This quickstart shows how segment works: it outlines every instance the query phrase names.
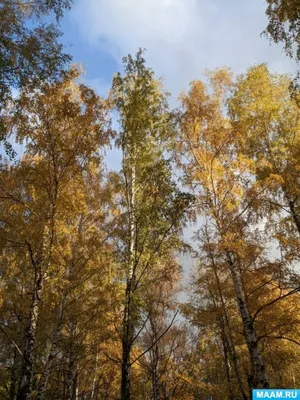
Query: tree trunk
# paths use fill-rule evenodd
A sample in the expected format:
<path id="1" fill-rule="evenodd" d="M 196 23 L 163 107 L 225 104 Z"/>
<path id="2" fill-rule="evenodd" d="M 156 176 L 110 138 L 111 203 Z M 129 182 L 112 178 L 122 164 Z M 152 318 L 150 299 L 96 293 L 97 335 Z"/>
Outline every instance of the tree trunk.
<path id="1" fill-rule="evenodd" d="M 123 348 L 123 352 L 122 369 L 122 373 L 121 392 L 121 400 L 130 400 L 130 394 L 131 396 L 130 389 L 130 364 L 127 362 L 125 362 L 126 357 L 128 360 L 128 355 L 131 354 L 129 350 Z"/>
<path id="2" fill-rule="evenodd" d="M 152 388 L 152 392 L 153 400 L 160 400 L 159 369 L 158 371 L 159 365 L 160 357 L 158 344 L 156 344 L 152 347 L 151 352 L 151 372 Z M 152 332 L 153 332 L 152 343 L 155 343 L 158 337 L 158 333 L 156 328 L 156 324 L 150 316 L 150 321 Z"/>
<path id="3" fill-rule="evenodd" d="M 297 211 L 295 204 L 295 202 L 291 200 L 289 200 L 289 206 L 291 214 L 293 218 L 295 224 L 300 235 L 300 213 L 298 212 Z"/>
<path id="4" fill-rule="evenodd" d="M 130 400 L 130 380 L 131 364 L 130 359 L 131 351 L 133 336 L 133 328 L 131 311 L 132 307 L 131 300 L 132 302 L 131 293 L 132 280 L 128 279 L 125 296 L 125 305 L 123 325 L 122 350 L 122 366 L 121 391 L 121 400 Z"/>
<path id="5" fill-rule="evenodd" d="M 76 349 L 74 346 L 74 342 L 73 338 L 76 336 L 77 326 L 76 322 L 72 322 L 71 325 L 71 341 L 70 346 L 69 353 L 67 357 L 68 361 L 67 368 L 66 385 L 65 396 L 65 400 L 75 400 L 76 398 L 78 378 L 77 367 L 77 360 Z"/>
<path id="6" fill-rule="evenodd" d="M 229 358 L 230 352 L 230 345 L 227 337 L 226 326 L 224 315 L 224 310 L 225 312 L 224 305 L 225 305 L 223 301 L 221 301 L 221 313 L 219 310 L 219 298 L 215 298 L 214 294 L 209 284 L 209 292 L 213 302 L 214 307 L 218 314 L 217 319 L 220 329 L 220 334 L 222 345 L 224 357 L 224 362 L 226 374 L 227 386 L 228 390 L 229 400 L 234 400 L 234 396 L 233 389 L 231 373 L 230 368 L 231 367 Z M 212 255 L 210 255 L 212 262 L 214 274 L 217 281 L 218 293 L 219 297 L 223 299 L 222 297 L 220 284 L 218 276 L 215 267 L 214 260 Z"/>
<path id="7" fill-rule="evenodd" d="M 77 372 L 77 368 L 76 361 L 72 354 L 71 353 L 69 360 L 67 369 L 66 384 L 65 396 L 65 400 L 75 400 L 77 395 L 77 378 L 78 380 Z"/>
<path id="8" fill-rule="evenodd" d="M 152 377 L 152 386 L 153 400 L 160 400 L 159 380 L 158 367 L 159 358 L 158 347 L 156 344 L 153 349 L 153 358 Z"/>
<path id="9" fill-rule="evenodd" d="M 17 383 L 18 375 L 17 371 L 18 365 L 18 354 L 16 348 L 14 348 L 14 356 L 13 363 L 11 371 L 11 379 L 9 391 L 9 400 L 15 400 L 16 398 Z"/>
<path id="10" fill-rule="evenodd" d="M 288 204 L 289 210 L 290 208 L 290 213 L 293 219 L 297 229 L 300 235 L 300 211 L 297 210 L 296 202 L 297 198 L 298 197 L 293 198 L 290 194 L 288 189 L 287 186 L 283 185 L 282 188 L 285 198 Z"/>
<path id="11" fill-rule="evenodd" d="M 136 269 L 135 261 L 136 239 L 136 220 L 135 216 L 136 198 L 136 177 L 135 154 L 135 147 L 134 146 L 130 168 L 130 180 L 129 185 L 127 188 L 127 192 L 129 200 L 129 224 L 130 232 L 128 262 L 129 260 L 127 281 L 125 295 L 125 302 L 123 324 L 122 349 L 121 392 L 121 400 L 130 400 L 131 396 L 130 389 L 130 381 L 131 363 L 130 359 L 133 342 L 134 333 L 133 312 L 133 305 L 132 292 L 135 286 L 135 267 Z"/>
<path id="12" fill-rule="evenodd" d="M 39 386 L 37 396 L 37 400 L 42 400 L 45 398 L 47 386 L 53 363 L 53 361 L 57 354 L 57 347 L 60 337 L 61 330 L 63 322 L 64 310 L 66 302 L 66 294 L 64 293 L 59 309 L 58 316 L 58 323 L 54 333 L 52 337 L 50 350 L 47 359 L 46 363 L 45 368 L 39 382 Z"/>
<path id="13" fill-rule="evenodd" d="M 245 392 L 243 385 L 242 380 L 239 369 L 238 362 L 238 358 L 235 347 L 234 341 L 232 336 L 231 329 L 227 312 L 226 305 L 224 300 L 220 281 L 215 263 L 214 255 L 209 251 L 210 258 L 212 263 L 213 270 L 217 285 L 218 292 L 220 299 L 223 317 L 224 317 L 224 334 L 228 344 L 228 352 L 233 365 L 238 384 L 243 400 L 249 400 Z M 226 338 L 227 333 L 228 339 Z"/>
<path id="14" fill-rule="evenodd" d="M 94 378 L 93 378 L 91 394 L 90 400 L 94 400 L 96 393 L 97 384 L 97 380 L 98 364 L 99 358 L 98 347 L 96 351 L 95 365 Z"/>
<path id="15" fill-rule="evenodd" d="M 35 347 L 37 325 L 37 321 L 39 310 L 43 285 L 43 275 L 41 265 L 37 265 L 35 272 L 35 280 L 34 289 L 27 328 L 26 327 L 25 334 L 25 349 L 24 347 L 22 366 L 17 400 L 25 400 L 29 399 L 32 390 L 33 378 L 34 351 Z"/>
<path id="16" fill-rule="evenodd" d="M 243 288 L 240 272 L 236 264 L 233 260 L 230 252 L 227 252 L 227 259 L 233 281 L 238 304 L 239 309 L 243 324 L 244 332 L 250 358 L 252 373 L 251 380 L 251 384 L 252 388 L 268 388 L 269 386 L 268 380 L 265 372 L 265 368 L 262 357 L 259 350 L 257 337 L 256 333 L 251 316 L 248 309 Z"/>
<path id="17" fill-rule="evenodd" d="M 229 344 L 226 337 L 224 324 L 221 317 L 220 319 L 219 317 L 220 322 L 221 332 L 221 337 L 223 350 L 224 356 L 224 361 L 226 374 L 227 384 L 228 388 L 229 400 L 234 400 L 234 395 L 232 386 L 232 382 L 230 370 L 229 356 L 228 358 L 229 352 Z"/>

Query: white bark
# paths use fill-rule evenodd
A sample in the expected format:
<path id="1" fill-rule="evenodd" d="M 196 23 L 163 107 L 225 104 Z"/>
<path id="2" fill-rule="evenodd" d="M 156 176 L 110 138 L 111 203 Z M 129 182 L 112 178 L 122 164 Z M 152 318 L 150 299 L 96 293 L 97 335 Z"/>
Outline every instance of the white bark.
<path id="1" fill-rule="evenodd" d="M 252 373 L 252 384 L 253 388 L 268 388 L 269 386 L 268 380 L 265 372 L 265 368 L 263 360 L 258 346 L 258 342 L 256 333 L 251 316 L 248 309 L 243 288 L 241 276 L 240 272 L 230 252 L 227 252 L 227 259 L 229 266 L 235 290 L 238 305 L 243 324 L 244 332 L 245 337 L 249 353 L 251 363 Z"/>

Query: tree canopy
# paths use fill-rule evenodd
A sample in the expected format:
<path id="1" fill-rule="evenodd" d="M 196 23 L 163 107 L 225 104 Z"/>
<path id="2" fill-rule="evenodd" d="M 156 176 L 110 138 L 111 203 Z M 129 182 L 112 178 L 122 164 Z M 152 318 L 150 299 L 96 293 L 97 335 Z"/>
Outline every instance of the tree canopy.
<path id="1" fill-rule="evenodd" d="M 266 64 L 253 65 L 242 74 L 235 74 L 227 67 L 207 71 L 204 80 L 196 79 L 179 95 L 177 107 L 173 109 L 162 81 L 147 64 L 143 49 L 123 58 L 123 70 L 113 76 L 109 93 L 105 99 L 83 82 L 80 66 L 68 65 L 69 59 L 59 41 L 59 21 L 71 4 L 69 0 L 0 1 L 1 40 L 0 87 L 1 117 L 0 220 L 0 398 L 12 400 L 207 400 L 250 400 L 254 388 L 298 388 L 300 383 L 300 155 L 300 98 L 297 90 L 291 91 L 293 76 L 271 72 Z M 284 41 L 289 56 L 298 42 L 298 3 L 269 0 L 270 25 L 267 29 L 275 41 Z M 106 156 L 108 148 L 121 154 L 120 170 L 111 169 Z M 188 277 L 186 260 L 195 265 Z M 22 144 L 23 152 L 14 152 L 14 144 Z"/>

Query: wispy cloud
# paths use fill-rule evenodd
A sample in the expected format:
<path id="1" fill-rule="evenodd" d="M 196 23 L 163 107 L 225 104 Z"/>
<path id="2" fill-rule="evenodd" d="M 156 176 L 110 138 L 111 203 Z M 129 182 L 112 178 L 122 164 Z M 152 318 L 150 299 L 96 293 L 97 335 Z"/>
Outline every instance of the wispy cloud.
<path id="1" fill-rule="evenodd" d="M 200 77 L 205 68 L 213 68 L 224 65 L 229 65 L 235 72 L 243 72 L 252 64 L 262 62 L 268 62 L 271 69 L 281 72 L 293 71 L 294 63 L 283 55 L 279 46 L 269 44 L 268 40 L 259 35 L 268 23 L 264 14 L 266 5 L 264 0 L 186 0 L 77 0 L 71 16 L 78 26 L 80 33 L 95 50 L 107 52 L 119 62 L 122 56 L 135 51 L 140 47 L 147 48 L 147 61 L 164 80 L 167 89 L 177 96 L 178 92 L 187 87 L 188 83 L 192 80 Z"/>

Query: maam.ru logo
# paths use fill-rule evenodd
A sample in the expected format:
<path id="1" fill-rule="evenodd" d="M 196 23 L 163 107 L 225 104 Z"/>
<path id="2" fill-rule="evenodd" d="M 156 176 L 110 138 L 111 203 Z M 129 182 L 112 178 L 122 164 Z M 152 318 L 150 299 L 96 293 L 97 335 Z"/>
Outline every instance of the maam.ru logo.
<path id="1" fill-rule="evenodd" d="M 256 389 L 252 391 L 252 398 L 253 400 L 266 399 L 295 399 L 300 400 L 300 390 L 298 389 Z"/>

